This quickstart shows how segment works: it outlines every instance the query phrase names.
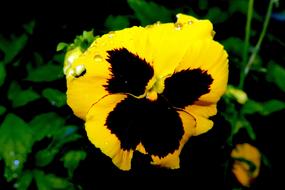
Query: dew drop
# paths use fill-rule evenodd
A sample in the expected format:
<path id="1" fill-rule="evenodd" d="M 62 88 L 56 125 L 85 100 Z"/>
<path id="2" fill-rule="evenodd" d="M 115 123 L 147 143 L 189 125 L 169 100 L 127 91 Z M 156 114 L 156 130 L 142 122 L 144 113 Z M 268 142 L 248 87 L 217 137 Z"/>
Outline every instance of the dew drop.
<path id="1" fill-rule="evenodd" d="M 75 67 L 75 74 L 76 76 L 80 76 L 85 70 L 86 72 L 86 69 L 84 65 L 82 64 Z"/>
<path id="2" fill-rule="evenodd" d="M 189 26 L 190 25 L 193 24 L 193 21 L 189 20 L 191 21 L 188 21 Z"/>
<path id="3" fill-rule="evenodd" d="M 176 30 L 181 30 L 183 26 L 183 24 L 181 23 L 175 23 L 174 26 Z"/>
<path id="4" fill-rule="evenodd" d="M 97 54 L 94 56 L 95 63 L 96 62 L 101 62 L 103 59 L 101 55 Z"/>
<path id="5" fill-rule="evenodd" d="M 19 166 L 20 162 L 19 160 L 14 160 L 13 163 L 14 166 L 17 167 Z"/>
<path id="6" fill-rule="evenodd" d="M 115 34 L 115 33 L 116 32 L 112 31 L 108 33 L 108 37 L 111 38 L 113 38 Z"/>

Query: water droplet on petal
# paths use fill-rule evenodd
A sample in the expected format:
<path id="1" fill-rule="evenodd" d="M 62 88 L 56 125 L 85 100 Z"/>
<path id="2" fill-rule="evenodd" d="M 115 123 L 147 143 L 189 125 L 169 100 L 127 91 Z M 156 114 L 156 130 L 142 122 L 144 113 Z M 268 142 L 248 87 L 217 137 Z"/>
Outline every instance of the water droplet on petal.
<path id="1" fill-rule="evenodd" d="M 191 21 L 188 21 L 189 26 L 190 25 L 193 24 L 193 21 L 189 20 Z"/>
<path id="2" fill-rule="evenodd" d="M 113 38 L 115 34 L 115 33 L 116 32 L 112 31 L 108 33 L 108 37 L 111 38 Z"/>
<path id="3" fill-rule="evenodd" d="M 68 70 L 70 71 L 67 72 L 67 77 L 74 76 L 75 74 L 75 72 L 72 68 Z"/>
<path id="4" fill-rule="evenodd" d="M 85 65 L 82 64 L 75 67 L 75 74 L 76 76 L 80 76 L 84 71 L 86 71 Z"/>
<path id="5" fill-rule="evenodd" d="M 101 55 L 97 54 L 94 56 L 95 63 L 96 62 L 101 62 L 103 59 Z"/>
<path id="6" fill-rule="evenodd" d="M 183 24 L 181 23 L 175 23 L 174 26 L 176 30 L 181 30 L 183 26 Z"/>

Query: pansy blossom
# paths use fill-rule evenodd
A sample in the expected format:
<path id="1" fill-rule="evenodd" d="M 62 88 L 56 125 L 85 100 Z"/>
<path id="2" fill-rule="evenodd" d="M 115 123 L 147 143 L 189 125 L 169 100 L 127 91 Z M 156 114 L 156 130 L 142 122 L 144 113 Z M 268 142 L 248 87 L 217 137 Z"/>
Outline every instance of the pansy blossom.
<path id="1" fill-rule="evenodd" d="M 190 16 L 178 14 L 176 23 L 158 23 L 144 27 L 132 27 L 106 34 L 95 40 L 87 50 L 71 63 L 66 71 L 67 87 L 67 101 L 75 115 L 85 120 L 85 127 L 89 140 L 105 154 L 110 157 L 115 165 L 122 170 L 130 170 L 134 150 L 150 155 L 152 159 L 152 164 L 173 169 L 179 168 L 179 155 L 184 145 L 190 137 L 207 132 L 213 126 L 213 122 L 207 118 L 217 113 L 216 104 L 225 91 L 228 77 L 228 63 L 227 54 L 222 45 L 213 40 L 213 26 L 209 20 L 199 20 Z"/>

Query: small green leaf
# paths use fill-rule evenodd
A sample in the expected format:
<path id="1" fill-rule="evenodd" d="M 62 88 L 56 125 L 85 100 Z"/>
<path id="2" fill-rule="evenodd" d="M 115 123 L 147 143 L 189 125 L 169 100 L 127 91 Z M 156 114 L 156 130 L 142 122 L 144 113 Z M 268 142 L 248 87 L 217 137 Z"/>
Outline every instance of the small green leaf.
<path id="1" fill-rule="evenodd" d="M 43 90 L 42 94 L 45 98 L 49 100 L 51 104 L 57 107 L 61 107 L 65 105 L 66 103 L 66 94 L 58 90 L 50 88 L 47 88 Z"/>
<path id="2" fill-rule="evenodd" d="M 222 43 L 227 51 L 228 51 L 236 55 L 241 56 L 242 52 L 242 51 L 239 50 L 243 49 L 244 43 L 244 41 L 239 38 L 235 37 L 231 37 L 229 38 L 225 39 L 227 40 L 222 41 Z"/>
<path id="3" fill-rule="evenodd" d="M 29 37 L 25 34 L 23 34 L 20 36 L 11 35 L 10 39 L 8 39 L 4 38 L 0 33 L 0 48 L 4 53 L 5 54 L 3 62 L 4 62 L 4 64 L 10 63 L 19 52 L 23 49 L 27 42 L 28 38 Z"/>
<path id="4" fill-rule="evenodd" d="M 4 114 L 6 112 L 6 108 L 5 107 L 0 105 L 0 116 Z"/>
<path id="5" fill-rule="evenodd" d="M 242 111 L 243 114 L 251 114 L 258 113 L 264 116 L 270 115 L 271 113 L 279 111 L 285 109 L 285 102 L 280 101 L 275 99 L 273 99 L 266 102 L 260 103 L 262 102 L 258 102 L 251 100 L 247 101 L 245 105 L 243 106 L 241 111 Z"/>
<path id="6" fill-rule="evenodd" d="M 152 24 L 158 21 L 163 22 L 170 22 L 172 19 L 172 12 L 166 8 L 153 2 L 147 2 L 143 0 L 128 0 L 128 3 L 130 7 L 134 10 L 135 14 L 135 15 L 139 20 L 143 26 L 150 24 Z"/>
<path id="7" fill-rule="evenodd" d="M 56 51 L 60 51 L 66 49 L 69 45 L 67 43 L 61 42 L 57 45 Z"/>
<path id="8" fill-rule="evenodd" d="M 5 80 L 6 76 L 6 71 L 5 67 L 4 62 L 0 61 L 0 88 L 2 86 Z"/>
<path id="9" fill-rule="evenodd" d="M 263 104 L 263 110 L 262 115 L 266 116 L 274 112 L 280 111 L 285 109 L 285 102 L 280 101 L 275 99 L 268 101 Z"/>
<path id="10" fill-rule="evenodd" d="M 73 190 L 74 188 L 72 184 L 70 182 L 63 178 L 61 178 L 52 174 L 46 174 L 42 171 L 38 170 L 35 170 L 33 173 L 34 175 L 38 190 L 53 190 L 51 189 Z"/>
<path id="11" fill-rule="evenodd" d="M 31 88 L 26 90 L 22 90 L 18 83 L 16 81 L 12 81 L 8 90 L 8 99 L 12 101 L 12 106 L 14 107 L 18 107 L 23 106 L 32 101 L 39 99 L 40 97 L 36 92 L 31 89 Z"/>
<path id="12" fill-rule="evenodd" d="M 50 64 L 43 65 L 38 67 L 34 69 L 28 69 L 28 75 L 26 79 L 27 80 L 35 82 L 44 82 L 57 80 L 63 77 L 64 75 L 62 69 L 62 65 L 54 65 L 56 64 L 48 63 Z"/>
<path id="13" fill-rule="evenodd" d="M 31 171 L 27 170 L 28 171 L 23 172 L 21 176 L 14 185 L 14 187 L 18 190 L 27 190 L 31 183 L 33 178 L 33 175 Z"/>
<path id="14" fill-rule="evenodd" d="M 63 126 L 65 127 L 60 127 L 58 130 L 54 131 L 53 140 L 51 144 L 45 149 L 39 151 L 36 155 L 36 164 L 41 167 L 46 166 L 51 163 L 56 155 L 60 150 L 64 144 L 74 141 L 75 141 L 81 137 L 81 136 L 75 133 L 77 127 L 73 126 Z"/>
<path id="15" fill-rule="evenodd" d="M 55 113 L 51 112 L 47 113 L 46 113 L 38 115 L 31 120 L 29 124 L 33 131 L 33 137 L 35 141 L 37 141 L 41 140 L 45 137 L 49 137 L 50 138 L 57 134 L 61 127 L 63 127 L 64 123 L 64 119 Z"/>
<path id="16" fill-rule="evenodd" d="M 109 15 L 105 21 L 104 26 L 105 24 L 105 26 L 108 30 L 113 31 L 123 29 L 129 27 L 130 23 L 129 24 L 129 20 L 127 16 L 120 16 L 122 15 L 117 16 Z"/>
<path id="17" fill-rule="evenodd" d="M 33 143 L 33 137 L 32 132 L 28 125 L 19 117 L 13 114 L 8 114 L 5 118 L 0 128 L 0 157 L 4 158 L 5 164 L 5 176 L 8 182 L 17 177 L 21 172 L 23 167 L 23 163 L 26 161 L 27 155 L 31 150 Z"/>
<path id="18" fill-rule="evenodd" d="M 48 149 L 41 150 L 38 152 L 37 152 L 35 157 L 36 159 L 36 165 L 40 167 L 43 167 L 49 165 L 53 160 L 56 154 L 58 153 L 59 149 L 55 148 L 46 148 Z"/>
<path id="19" fill-rule="evenodd" d="M 85 159 L 86 157 L 86 152 L 78 150 L 79 151 L 70 151 L 63 156 L 62 160 L 64 164 L 64 167 L 68 169 L 68 173 L 69 177 L 72 177 L 73 175 L 74 170 L 78 167 L 80 161 Z"/>
<path id="20" fill-rule="evenodd" d="M 23 25 L 23 26 L 27 33 L 31 35 L 33 32 L 35 25 L 36 22 L 34 21 L 36 20 L 32 20 L 28 23 Z"/>
<path id="21" fill-rule="evenodd" d="M 262 103 L 257 102 L 253 100 L 248 100 L 244 105 L 242 108 L 241 112 L 244 114 L 248 114 L 261 113 L 263 112 L 263 107 Z"/>
<path id="22" fill-rule="evenodd" d="M 267 73 L 267 80 L 271 82 L 274 82 L 284 93 L 285 91 L 285 69 L 281 66 L 273 62 L 270 62 L 268 66 Z"/>

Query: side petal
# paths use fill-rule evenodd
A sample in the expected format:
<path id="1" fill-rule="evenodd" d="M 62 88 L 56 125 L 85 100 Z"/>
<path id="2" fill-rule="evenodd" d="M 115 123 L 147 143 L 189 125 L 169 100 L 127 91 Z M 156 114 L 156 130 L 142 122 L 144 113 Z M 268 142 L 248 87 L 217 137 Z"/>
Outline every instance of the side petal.
<path id="1" fill-rule="evenodd" d="M 106 124 L 106 120 L 110 112 L 113 111 L 117 104 L 124 100 L 126 97 L 126 95 L 109 95 L 104 98 L 92 106 L 92 107 L 88 113 L 86 119 L 85 127 L 89 140 L 105 154 L 111 158 L 113 163 L 119 168 L 123 170 L 130 170 L 131 166 L 131 161 L 133 154 L 133 150 L 125 150 L 121 149 L 121 143 L 117 137 L 107 128 Z"/>
<path id="2" fill-rule="evenodd" d="M 69 80 L 67 83 L 67 103 L 72 109 L 75 115 L 84 120 L 85 120 L 87 112 L 88 112 L 92 105 L 103 97 L 107 95 L 109 93 L 105 90 L 104 86 L 107 82 L 107 79 L 95 77 L 93 77 L 83 76 L 79 78 L 75 78 L 74 80 Z"/>
<path id="3" fill-rule="evenodd" d="M 194 117 L 188 113 L 184 111 L 177 111 L 179 114 L 179 116 L 183 124 L 184 132 L 184 134 L 180 142 L 180 145 L 178 149 L 173 152 L 162 158 L 157 156 L 151 156 L 152 158 L 152 162 L 151 164 L 172 169 L 178 169 L 180 166 L 180 161 L 179 156 L 182 149 L 185 144 L 193 134 L 195 131 L 196 122 Z"/>
<path id="4" fill-rule="evenodd" d="M 207 118 L 214 115 L 218 112 L 217 111 L 216 104 L 212 104 L 208 105 L 204 104 L 204 106 L 202 102 L 196 102 L 196 104 L 188 106 L 185 109 L 186 111 L 195 117 L 196 121 L 196 126 L 195 131 L 193 135 L 196 136 L 204 133 L 210 130 L 213 126 L 213 121 Z"/>

